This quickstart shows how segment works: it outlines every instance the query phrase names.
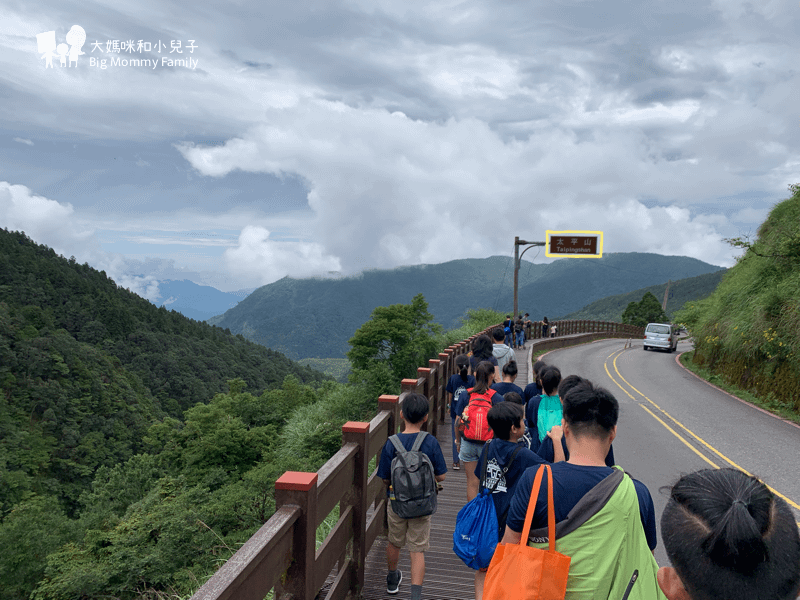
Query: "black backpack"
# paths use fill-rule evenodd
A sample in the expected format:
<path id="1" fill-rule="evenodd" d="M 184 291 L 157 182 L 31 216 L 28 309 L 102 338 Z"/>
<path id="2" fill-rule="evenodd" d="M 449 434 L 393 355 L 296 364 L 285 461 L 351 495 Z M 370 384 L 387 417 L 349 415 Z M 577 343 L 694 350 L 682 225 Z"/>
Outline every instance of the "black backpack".
<path id="1" fill-rule="evenodd" d="M 437 507 L 437 485 L 432 463 L 428 455 L 419 450 L 428 432 L 420 431 L 417 436 L 411 449 L 407 451 L 396 434 L 389 437 L 396 450 L 396 454 L 391 463 L 391 471 L 390 475 L 391 487 L 390 499 L 392 508 L 399 517 L 407 519 L 434 514 Z"/>

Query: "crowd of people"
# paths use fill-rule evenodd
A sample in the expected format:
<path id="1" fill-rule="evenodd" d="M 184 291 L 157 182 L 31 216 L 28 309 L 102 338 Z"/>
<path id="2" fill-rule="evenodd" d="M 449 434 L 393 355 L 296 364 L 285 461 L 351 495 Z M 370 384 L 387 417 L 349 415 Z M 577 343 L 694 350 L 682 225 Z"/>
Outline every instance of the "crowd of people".
<path id="1" fill-rule="evenodd" d="M 509 352 L 507 329 L 498 328 L 475 342 L 472 355 L 456 358 L 457 371 L 447 383 L 453 438 L 453 470 L 466 470 L 468 503 L 483 490 L 491 490 L 501 544 L 520 544 L 529 505 L 533 505 L 528 546 L 548 548 L 548 488 L 552 485 L 557 551 L 570 557 L 566 597 L 574 599 L 765 600 L 794 600 L 800 593 L 800 537 L 791 508 L 756 478 L 735 469 L 709 469 L 681 476 L 669 489 L 669 499 L 660 520 L 662 537 L 671 566 L 659 567 L 653 554 L 657 544 L 655 508 L 649 488 L 616 465 L 613 448 L 620 405 L 610 392 L 575 374 L 564 377 L 558 368 L 538 360 L 533 366 L 535 380 L 523 389 L 515 383 L 518 370 L 513 352 Z M 430 517 L 421 528 L 389 523 L 387 592 L 396 593 L 403 575 L 397 570 L 397 555 L 405 543 L 411 551 L 412 600 L 421 598 L 425 551 L 430 535 Z M 407 450 L 427 415 L 416 398 L 412 415 L 407 396 L 403 403 Z M 430 444 L 430 459 L 437 479 L 445 477 L 446 462 L 438 444 Z M 391 487 L 389 464 L 398 454 L 388 442 L 382 454 L 379 473 Z M 549 465 L 552 479 L 544 478 L 537 496 L 533 497 L 534 478 L 542 465 Z M 486 568 L 475 571 L 475 600 L 482 600 Z"/>

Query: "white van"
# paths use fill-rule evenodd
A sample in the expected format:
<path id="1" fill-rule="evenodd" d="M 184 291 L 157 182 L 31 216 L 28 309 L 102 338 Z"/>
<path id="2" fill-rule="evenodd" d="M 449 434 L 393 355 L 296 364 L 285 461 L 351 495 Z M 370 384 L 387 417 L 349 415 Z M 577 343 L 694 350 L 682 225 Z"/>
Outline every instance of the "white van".
<path id="1" fill-rule="evenodd" d="M 649 323 L 646 328 L 644 338 L 643 347 L 645 351 L 654 348 L 659 348 L 664 349 L 670 352 L 674 352 L 677 347 L 677 330 L 671 324 L 653 323 Z"/>

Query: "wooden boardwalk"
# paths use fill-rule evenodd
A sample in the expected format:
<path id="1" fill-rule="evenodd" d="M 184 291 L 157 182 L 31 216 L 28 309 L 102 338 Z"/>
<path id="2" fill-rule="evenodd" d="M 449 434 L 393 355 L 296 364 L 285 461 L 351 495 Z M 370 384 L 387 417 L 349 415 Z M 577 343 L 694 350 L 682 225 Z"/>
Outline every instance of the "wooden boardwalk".
<path id="1" fill-rule="evenodd" d="M 430 548 L 426 555 L 426 571 L 422 596 L 426 600 L 465 600 L 474 598 L 474 571 L 466 566 L 453 552 L 453 533 L 457 513 L 466 502 L 466 476 L 464 470 L 453 471 L 451 467 L 453 463 L 450 421 L 449 416 L 444 426 L 439 428 L 438 439 L 448 466 L 448 473 L 438 500 L 438 509 L 433 517 Z M 409 553 L 405 549 L 401 551 L 400 568 L 404 574 L 399 593 L 393 596 L 386 593 L 386 565 L 385 550 L 387 542 L 386 537 L 379 537 L 368 554 L 366 565 L 366 580 L 363 592 L 363 600 L 372 600 L 394 598 L 405 600 L 410 599 L 410 572 Z M 531 346 L 528 342 L 528 349 L 515 349 L 519 372 L 516 382 L 522 389 L 529 382 Z"/>

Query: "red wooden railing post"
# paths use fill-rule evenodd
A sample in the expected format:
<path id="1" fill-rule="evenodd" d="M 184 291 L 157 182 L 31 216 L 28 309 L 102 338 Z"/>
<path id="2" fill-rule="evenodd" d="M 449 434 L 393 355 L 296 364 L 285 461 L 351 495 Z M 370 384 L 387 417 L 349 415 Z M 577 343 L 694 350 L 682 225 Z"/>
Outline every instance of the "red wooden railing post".
<path id="1" fill-rule="evenodd" d="M 353 531 L 352 558 L 355 575 L 351 581 L 350 589 L 354 598 L 359 598 L 365 583 L 365 566 L 368 550 L 366 543 L 367 506 L 367 486 L 369 475 L 368 469 L 369 461 L 368 452 L 370 423 L 354 422 L 347 422 L 342 427 L 343 444 L 352 443 L 356 444 L 359 449 L 355 458 L 352 493 L 340 505 L 340 515 L 348 504 L 353 506 Z"/>
<path id="2" fill-rule="evenodd" d="M 399 405 L 399 396 L 395 395 L 381 395 L 378 399 L 378 411 L 386 411 L 390 412 L 390 417 L 388 426 L 389 436 L 390 436 L 398 432 L 400 424 Z"/>
<path id="3" fill-rule="evenodd" d="M 423 382 L 420 394 L 421 393 L 428 398 L 429 404 L 429 416 L 425 430 L 435 437 L 436 437 L 438 429 L 438 419 L 436 418 L 438 407 L 437 400 L 435 396 L 435 392 L 431 384 L 431 368 L 419 367 L 417 370 L 419 379 Z"/>
<path id="4" fill-rule="evenodd" d="M 275 496 L 276 510 L 286 505 L 294 505 L 300 508 L 301 516 L 294 527 L 293 548 L 293 562 L 287 570 L 284 584 L 277 584 L 275 597 L 279 598 L 282 593 L 288 593 L 298 600 L 313 600 L 317 592 L 314 588 L 314 572 L 316 533 L 317 473 L 295 472 L 285 472 L 275 483 Z"/>
<path id="5" fill-rule="evenodd" d="M 401 394 L 398 401 L 400 411 L 402 411 L 402 404 L 404 396 L 410 393 L 416 393 L 417 391 L 418 379 L 401 379 Z M 401 418 L 399 423 L 401 430 L 404 430 L 405 425 Z M 422 430 L 427 431 L 428 428 L 427 423 L 423 425 Z"/>
<path id="6" fill-rule="evenodd" d="M 444 396 L 442 380 L 442 373 L 445 365 L 438 359 L 430 359 L 428 362 L 431 373 L 431 393 L 435 398 L 436 409 L 430 418 L 434 418 L 437 423 L 443 422 L 443 407 L 446 403 Z"/>

